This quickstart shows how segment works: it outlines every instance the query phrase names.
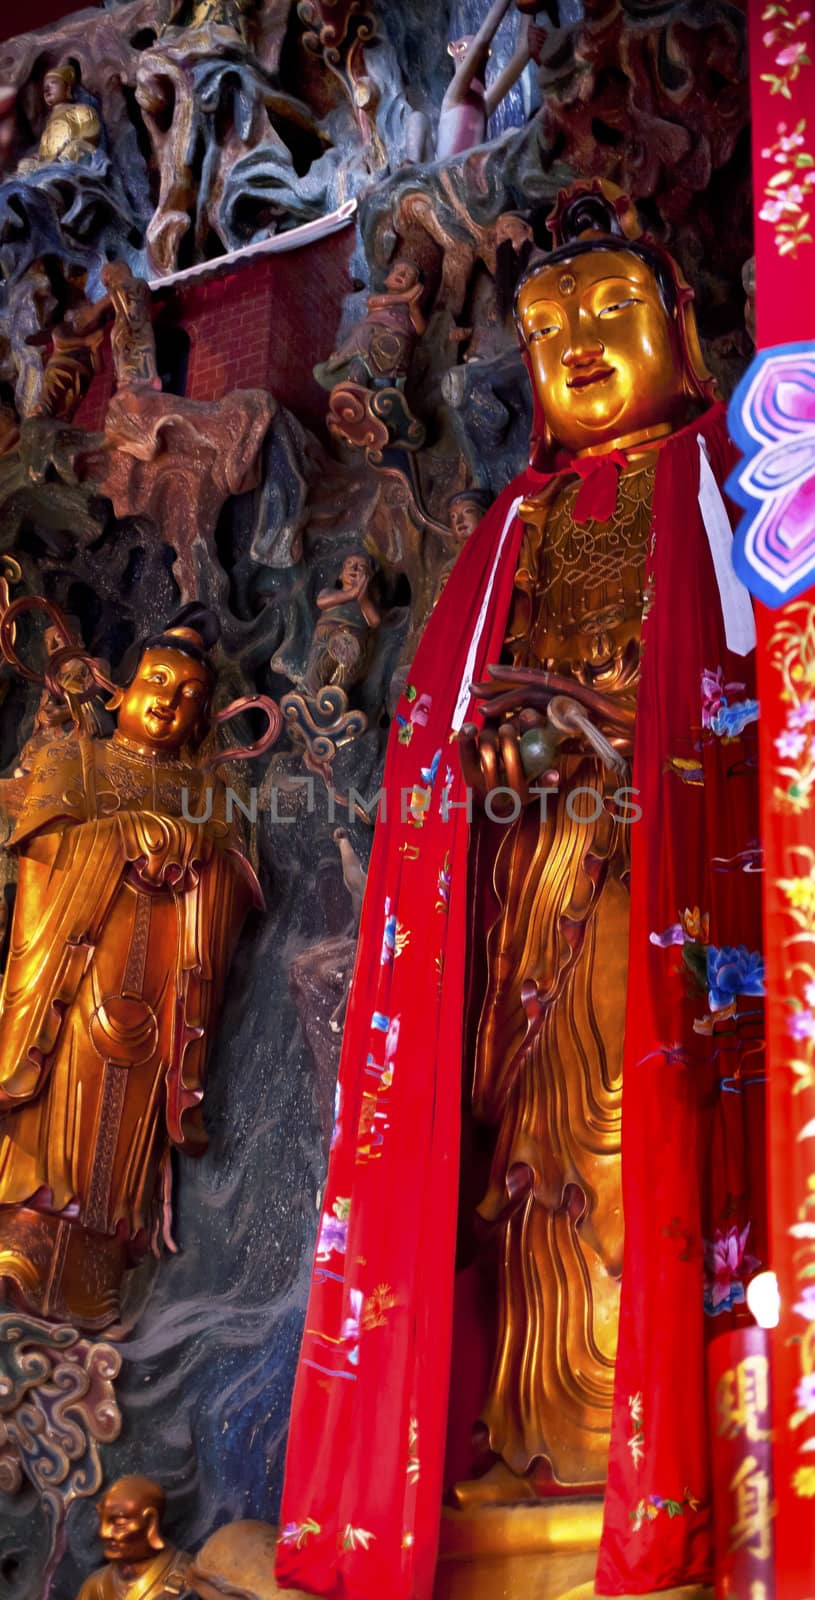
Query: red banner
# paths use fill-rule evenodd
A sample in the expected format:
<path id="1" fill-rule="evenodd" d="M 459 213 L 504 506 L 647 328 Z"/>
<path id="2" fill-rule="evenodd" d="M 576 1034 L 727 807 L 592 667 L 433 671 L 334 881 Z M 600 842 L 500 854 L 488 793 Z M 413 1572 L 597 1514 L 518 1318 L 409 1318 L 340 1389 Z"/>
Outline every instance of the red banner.
<path id="1" fill-rule="evenodd" d="M 739 1327 L 714 1340 L 708 1348 L 708 1366 L 714 1495 L 715 1600 L 769 1600 L 773 1593 L 773 1506 L 768 1335 L 757 1327 Z"/>
<path id="2" fill-rule="evenodd" d="M 733 400 L 730 427 L 749 457 L 736 491 L 748 509 L 741 531 L 740 575 L 760 598 L 758 643 L 765 890 L 769 1082 L 768 1109 L 772 1255 L 781 1293 L 781 1322 L 772 1339 L 775 1458 L 777 1592 L 780 1600 L 809 1600 L 815 1592 L 815 343 L 815 105 L 815 18 L 808 4 L 749 2 L 755 206 L 757 359 Z"/>

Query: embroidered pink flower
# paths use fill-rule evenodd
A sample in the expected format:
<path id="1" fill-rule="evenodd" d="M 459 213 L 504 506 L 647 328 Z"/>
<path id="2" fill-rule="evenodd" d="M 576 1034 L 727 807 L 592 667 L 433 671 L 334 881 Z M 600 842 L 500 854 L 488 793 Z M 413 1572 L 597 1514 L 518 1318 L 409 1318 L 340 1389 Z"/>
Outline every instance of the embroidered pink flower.
<path id="1" fill-rule="evenodd" d="M 797 1387 L 796 1394 L 796 1402 L 798 1409 L 815 1415 L 815 1372 L 803 1376 Z"/>
<path id="2" fill-rule="evenodd" d="M 800 730 L 815 721 L 815 699 L 805 699 L 796 706 L 790 709 L 787 714 L 787 724 L 790 729 Z"/>
<path id="3" fill-rule="evenodd" d="M 758 1264 L 758 1259 L 745 1251 L 751 1225 L 749 1221 L 741 1231 L 732 1225 L 726 1232 L 716 1229 L 712 1240 L 704 1240 L 704 1307 L 706 1314 L 714 1316 L 745 1300 L 744 1278 L 748 1278 Z"/>
<path id="4" fill-rule="evenodd" d="M 806 745 L 807 741 L 804 734 L 787 728 L 774 741 L 780 756 L 795 759 L 801 755 Z"/>
<path id="5" fill-rule="evenodd" d="M 789 44 L 775 56 L 776 65 L 787 67 L 799 64 L 806 54 L 806 41 L 800 40 Z"/>
<path id="6" fill-rule="evenodd" d="M 760 219 L 769 223 L 777 223 L 784 214 L 786 208 L 783 201 L 775 198 L 764 203 L 759 212 Z"/>
<path id="7" fill-rule="evenodd" d="M 811 1009 L 803 1009 L 792 1014 L 787 1020 L 787 1030 L 792 1038 L 800 1040 L 815 1038 L 815 1015 Z"/>
<path id="8" fill-rule="evenodd" d="M 807 1285 L 800 1292 L 800 1297 L 793 1306 L 793 1310 L 810 1322 L 815 1322 L 815 1286 Z"/>

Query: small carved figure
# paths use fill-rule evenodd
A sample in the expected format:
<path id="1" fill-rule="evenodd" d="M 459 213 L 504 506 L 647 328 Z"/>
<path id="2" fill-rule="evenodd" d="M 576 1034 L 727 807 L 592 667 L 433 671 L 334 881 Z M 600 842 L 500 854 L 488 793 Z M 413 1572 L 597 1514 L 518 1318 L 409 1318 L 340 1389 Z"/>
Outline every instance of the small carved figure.
<path id="1" fill-rule="evenodd" d="M 170 19 L 160 31 L 160 36 L 175 28 L 182 29 L 187 32 L 195 32 L 212 27 L 226 29 L 246 44 L 246 16 L 253 8 L 254 0 L 191 0 L 176 0 Z"/>
<path id="2" fill-rule="evenodd" d="M 15 778 L 25 777 L 31 770 L 43 746 L 53 740 L 69 738 L 76 732 L 71 699 L 74 705 L 93 685 L 92 670 L 83 658 L 65 661 L 57 670 L 56 677 L 62 692 L 58 694 L 46 683 L 43 688 L 35 715 L 33 732 L 22 748 L 14 774 Z M 70 637 L 82 649 L 80 624 L 75 617 L 64 616 L 68 632 L 52 623 L 44 629 L 44 646 L 49 659 L 65 647 Z M 98 712 L 87 703 L 82 707 L 83 719 L 96 732 L 101 732 Z M 94 663 L 103 674 L 108 671 L 108 663 L 96 659 Z"/>
<path id="3" fill-rule="evenodd" d="M 361 552 L 348 555 L 343 563 L 336 586 L 322 590 L 316 598 L 321 617 L 316 624 L 303 681 L 307 690 L 314 695 L 329 683 L 347 690 L 363 678 L 370 659 L 373 637 L 381 622 L 381 614 L 371 594 L 375 572 L 374 563 L 367 554 Z"/>
<path id="4" fill-rule="evenodd" d="M 70 315 L 51 329 L 30 336 L 25 342 L 33 346 L 52 345 L 46 360 L 38 401 L 31 411 L 31 416 L 70 422 L 87 392 L 94 376 L 101 368 L 101 347 L 105 336 L 102 328 L 83 331 L 78 324 L 82 311 Z"/>
<path id="5" fill-rule="evenodd" d="M 367 880 L 367 873 L 353 847 L 347 829 L 338 826 L 332 836 L 339 850 L 344 884 L 351 899 L 352 907 L 352 928 L 356 929 L 359 925 Z"/>
<path id="6" fill-rule="evenodd" d="M 112 262 L 103 267 L 100 277 L 108 293 L 98 302 L 81 310 L 74 319 L 77 332 L 88 333 L 102 328 L 109 318 L 113 318 L 111 345 L 117 390 L 142 388 L 161 389 L 161 381 L 158 375 L 155 340 L 151 320 L 151 299 L 149 287 L 144 280 L 136 278 L 126 262 Z"/>
<path id="7" fill-rule="evenodd" d="M 512 56 L 487 89 L 485 77 L 491 44 L 510 7 L 512 0 L 495 0 L 476 35 L 462 37 L 450 42 L 448 51 L 456 63 L 454 74 L 442 101 L 436 143 L 436 159 L 449 159 L 485 142 L 489 121 L 530 61 L 537 46 L 539 30 L 532 28 L 527 8 L 516 1 L 516 8 L 523 13 L 517 44 Z"/>
<path id="8" fill-rule="evenodd" d="M 448 336 L 449 342 L 466 346 L 464 361 L 489 360 L 500 355 L 516 343 L 513 315 L 515 289 L 535 250 L 533 231 L 528 219 L 519 211 L 506 211 L 500 214 L 485 236 L 479 259 L 473 265 L 467 294 L 466 325 L 453 328 Z"/>
<path id="9" fill-rule="evenodd" d="M 179 1600 L 190 1593 L 188 1579 L 192 1558 L 174 1547 L 163 1535 L 161 1526 L 166 1504 L 165 1492 L 158 1483 L 139 1475 L 131 1475 L 114 1482 L 105 1492 L 97 1506 L 100 1536 L 107 1564 L 83 1582 L 76 1600 Z"/>
<path id="10" fill-rule="evenodd" d="M 477 488 L 468 488 L 453 494 L 448 503 L 448 520 L 450 536 L 459 550 L 479 524 L 488 509 L 491 502 L 489 494 L 485 491 Z"/>
<path id="11" fill-rule="evenodd" d="M 68 62 L 46 72 L 43 82 L 43 100 L 49 112 L 36 155 L 24 159 L 18 166 L 18 173 L 24 176 L 33 172 L 39 167 L 57 162 L 77 162 L 92 154 L 100 142 L 102 129 L 98 114 L 93 107 L 75 102 L 76 71 Z"/>
<path id="12" fill-rule="evenodd" d="M 475 530 L 489 508 L 491 501 L 487 492 L 476 488 L 470 488 L 455 493 L 448 502 L 448 520 L 450 537 L 455 546 L 455 553 L 446 561 L 439 574 L 433 600 L 434 608 L 442 594 L 460 552 L 469 537 Z"/>
<path id="13" fill-rule="evenodd" d="M 330 389 L 345 378 L 368 388 L 393 384 L 404 386 L 417 340 L 426 330 L 426 320 L 421 308 L 423 288 L 418 268 L 411 261 L 397 260 L 388 271 L 383 292 L 372 293 L 368 298 L 366 315 L 355 326 L 337 351 L 315 370 L 315 376 L 324 387 Z"/>

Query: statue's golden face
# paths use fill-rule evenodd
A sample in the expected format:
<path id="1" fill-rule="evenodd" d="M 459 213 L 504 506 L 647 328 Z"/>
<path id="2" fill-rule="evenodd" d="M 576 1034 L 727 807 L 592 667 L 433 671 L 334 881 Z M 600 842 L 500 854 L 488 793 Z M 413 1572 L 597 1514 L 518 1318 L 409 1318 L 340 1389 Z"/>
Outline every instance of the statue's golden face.
<path id="1" fill-rule="evenodd" d="M 98 1508 L 99 1528 L 105 1559 L 110 1562 L 133 1563 L 148 1561 L 156 1554 L 155 1533 L 158 1522 L 157 1508 L 145 1502 L 139 1494 L 114 1486 L 103 1499 Z"/>
<path id="2" fill-rule="evenodd" d="M 190 656 L 165 647 L 151 647 L 144 652 L 133 680 L 124 692 L 118 714 L 118 732 L 132 742 L 157 753 L 176 753 L 187 743 L 198 729 L 210 696 L 211 682 L 206 668 Z"/>
<path id="3" fill-rule="evenodd" d="M 661 299 L 658 285 L 647 263 L 624 248 L 593 251 L 540 269 L 522 288 L 517 307 L 532 365 L 535 385 L 551 433 L 559 446 L 577 453 L 653 428 L 678 425 L 684 418 L 687 405 L 679 343 L 675 326 Z"/>

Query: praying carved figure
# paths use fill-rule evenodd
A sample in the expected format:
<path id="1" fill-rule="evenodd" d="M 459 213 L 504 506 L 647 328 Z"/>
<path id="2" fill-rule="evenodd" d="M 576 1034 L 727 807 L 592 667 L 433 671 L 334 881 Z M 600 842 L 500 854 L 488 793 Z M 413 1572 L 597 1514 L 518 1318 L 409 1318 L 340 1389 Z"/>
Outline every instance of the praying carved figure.
<path id="1" fill-rule="evenodd" d="M 0 798 L 16 822 L 8 847 L 19 859 L 19 883 L 0 1009 L 0 1284 L 6 1297 L 31 1313 L 93 1331 L 118 1323 L 125 1270 L 169 1240 L 171 1147 L 200 1156 L 208 1145 L 201 1112 L 204 1066 L 234 945 L 247 910 L 263 901 L 236 827 L 225 819 L 225 789 L 211 770 L 220 758 L 196 753 L 215 723 L 234 713 L 212 713 L 216 674 L 208 652 L 218 636 L 213 615 L 194 603 L 143 645 L 134 674 L 107 702 L 118 718 L 112 738 L 99 738 L 83 717 L 70 735 L 43 740 L 23 776 L 2 782 Z M 59 692 L 58 667 L 73 664 L 100 678 L 94 663 L 74 646 L 51 658 L 50 688 Z M 4 655 L 18 666 L 9 625 L 19 600 L 6 611 L 0 630 Z"/>
<path id="2" fill-rule="evenodd" d="M 376 387 L 395 383 L 399 388 L 404 385 L 418 338 L 425 332 L 426 322 L 421 306 L 423 289 L 418 268 L 410 261 L 398 260 L 389 269 L 383 292 L 372 293 L 368 298 L 366 315 L 353 328 L 338 350 L 314 371 L 322 386 L 330 389 L 345 379 L 368 387 Z"/>
<path id="3" fill-rule="evenodd" d="M 75 102 L 76 71 L 67 63 L 47 71 L 43 81 L 43 99 L 49 113 L 40 141 L 36 156 L 26 158 L 18 165 L 18 173 L 23 176 L 34 172 L 38 167 L 57 162 L 76 162 L 92 154 L 100 142 L 102 130 L 97 112 L 90 106 Z"/>
<path id="4" fill-rule="evenodd" d="M 131 1475 L 114 1482 L 105 1492 L 97 1506 L 100 1538 L 107 1564 L 83 1582 L 76 1600 L 181 1600 L 190 1593 L 188 1578 L 193 1559 L 177 1549 L 164 1537 L 161 1526 L 166 1506 L 165 1492 L 158 1483 L 139 1475 Z"/>
<path id="5" fill-rule="evenodd" d="M 371 594 L 375 573 L 374 563 L 365 553 L 351 553 L 344 561 L 336 585 L 322 590 L 316 597 L 321 619 L 316 624 L 303 681 L 307 690 L 314 695 L 324 686 L 332 684 L 347 690 L 362 680 L 369 663 L 375 634 L 382 620 L 380 611 Z"/>
<path id="6" fill-rule="evenodd" d="M 157 367 L 155 338 L 152 327 L 150 290 L 146 282 L 135 277 L 127 264 L 122 261 L 105 264 L 100 274 L 102 282 L 108 292 L 101 300 L 81 310 L 75 317 L 75 326 L 80 333 L 93 333 L 112 318 L 111 346 L 117 390 L 145 388 L 161 390 Z"/>

